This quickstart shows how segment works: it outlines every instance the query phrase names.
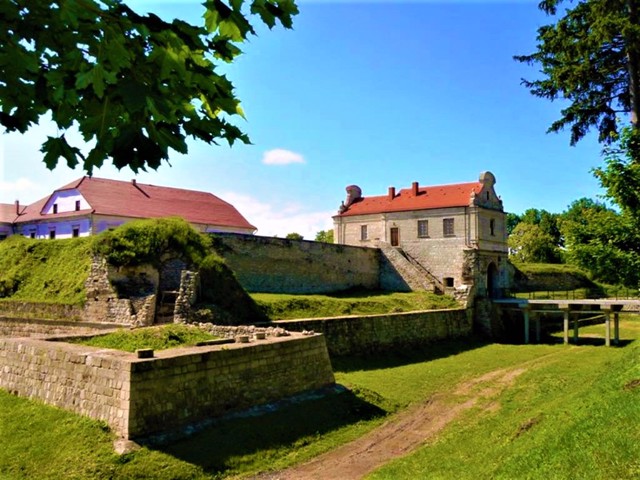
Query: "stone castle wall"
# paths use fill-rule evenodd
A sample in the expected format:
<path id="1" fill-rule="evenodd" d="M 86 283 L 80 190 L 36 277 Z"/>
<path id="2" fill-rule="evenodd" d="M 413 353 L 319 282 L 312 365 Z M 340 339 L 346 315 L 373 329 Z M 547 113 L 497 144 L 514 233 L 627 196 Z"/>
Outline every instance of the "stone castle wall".
<path id="1" fill-rule="evenodd" d="M 301 241 L 237 234 L 216 234 L 212 236 L 216 252 L 223 257 L 241 284 L 247 291 L 254 292 L 302 294 L 333 292 L 358 287 L 373 289 L 380 288 L 380 271 L 379 250 L 318 242 Z"/>
<path id="2" fill-rule="evenodd" d="M 106 422 L 122 438 L 135 438 L 158 434 L 232 411 L 333 384 L 334 379 L 324 339 L 321 335 L 292 334 L 286 337 L 270 337 L 250 343 L 173 349 L 155 353 L 155 358 L 138 359 L 135 354 L 66 343 L 22 338 L 0 338 L 0 387 L 16 395 L 31 398 Z"/>
<path id="3" fill-rule="evenodd" d="M 376 315 L 276 321 L 272 323 L 291 331 L 311 331 L 323 333 L 326 339 L 327 347 L 331 355 L 367 354 L 391 350 L 400 350 L 407 347 L 417 347 L 438 341 L 468 336 L 472 331 L 471 311 L 463 309 L 429 311 Z"/>

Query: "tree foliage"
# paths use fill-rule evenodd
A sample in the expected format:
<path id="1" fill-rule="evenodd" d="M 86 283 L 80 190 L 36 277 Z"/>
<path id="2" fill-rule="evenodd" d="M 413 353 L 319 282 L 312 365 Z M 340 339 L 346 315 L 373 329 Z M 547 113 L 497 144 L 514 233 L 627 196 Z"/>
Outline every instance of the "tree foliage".
<path id="1" fill-rule="evenodd" d="M 49 112 L 61 134 L 48 138 L 42 147 L 45 165 L 52 170 L 62 157 L 72 169 L 79 164 L 90 174 L 109 157 L 117 168 L 128 166 L 134 171 L 158 168 L 171 149 L 181 153 L 187 153 L 186 138 L 190 136 L 210 144 L 223 140 L 232 145 L 235 141 L 250 142 L 247 136 L 227 119 L 243 113 L 230 81 L 216 70 L 218 62 L 232 62 L 241 52 L 238 45 L 255 33 L 254 23 L 257 18 L 271 28 L 280 23 L 287 28 L 292 27 L 292 18 L 298 11 L 294 0 L 208 0 L 204 2 L 204 25 L 193 25 L 178 19 L 168 23 L 154 14 L 140 15 L 119 0 L 70 0 L 48 1 L 12 0 L 0 2 L 0 122 L 7 131 L 25 132 Z M 77 145 L 70 144 L 66 134 L 74 126 L 78 128 L 84 140 L 93 146 L 86 156 Z"/>
<path id="2" fill-rule="evenodd" d="M 301 234 L 294 232 L 286 234 L 285 239 L 294 240 L 303 240 L 304 238 Z"/>
<path id="3" fill-rule="evenodd" d="M 334 231 L 331 229 L 327 230 L 322 230 L 316 233 L 315 240 L 315 241 L 320 242 L 330 243 L 334 243 Z"/>
<path id="4" fill-rule="evenodd" d="M 639 73 L 640 29 L 637 11 L 640 0 L 581 0 L 566 9 L 556 23 L 539 28 L 537 38 L 538 42 L 537 51 L 532 54 L 513 57 L 518 61 L 538 65 L 541 69 L 542 78 L 535 80 L 523 80 L 523 84 L 536 96 L 553 100 L 560 98 L 568 100 L 570 104 L 561 111 L 561 118 L 550 126 L 549 131 L 555 132 L 570 127 L 572 145 L 581 140 L 592 127 L 599 131 L 599 141 L 605 144 L 615 141 L 619 130 L 619 113 L 631 113 L 631 122 L 636 125 L 640 107 Z M 543 0 L 539 7 L 550 15 L 556 15 L 558 7 L 564 0 Z"/>
<path id="5" fill-rule="evenodd" d="M 521 221 L 514 229 L 512 233 L 508 238 L 508 245 L 511 258 L 518 262 L 537 263 L 559 263 L 561 259 L 559 250 L 552 236 L 547 233 L 538 225 Z"/>

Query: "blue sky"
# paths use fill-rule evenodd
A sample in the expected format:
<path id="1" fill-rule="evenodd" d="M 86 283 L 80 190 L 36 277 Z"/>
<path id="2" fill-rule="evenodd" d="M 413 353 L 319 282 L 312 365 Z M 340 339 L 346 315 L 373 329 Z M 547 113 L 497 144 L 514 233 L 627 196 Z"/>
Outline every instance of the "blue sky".
<path id="1" fill-rule="evenodd" d="M 366 195 L 383 195 L 389 186 L 407 188 L 414 181 L 426 185 L 475 181 L 482 170 L 491 170 L 497 178 L 496 189 L 507 211 L 521 213 L 530 206 L 560 213 L 575 199 L 602 194 L 590 170 L 603 163 L 595 132 L 576 147 L 569 147 L 569 133 L 545 134 L 547 128 L 560 114 L 562 103 L 535 98 L 520 84 L 521 77 L 534 78 L 537 69 L 514 62 L 511 56 L 533 52 L 537 27 L 550 21 L 532 1 L 317 1 L 301 0 L 293 30 L 263 28 L 243 47 L 245 54 L 227 68 L 248 119 L 235 122 L 251 136 L 253 145 L 213 146 L 191 142 L 189 155 L 172 155 L 170 166 L 136 176 L 139 182 L 209 191 L 232 203 L 259 229 L 257 234 L 283 236 L 295 230 L 312 240 L 316 231 L 332 227 L 331 217 L 345 196 L 344 186 L 357 183 Z M 40 144 L 56 130 L 45 121 L 26 135 L 0 134 L 0 202 L 31 203 L 84 173 L 61 165 L 51 173 L 41 161 Z M 203 10 L 199 2 L 137 1 L 127 2 L 136 10 L 197 21 Z M 94 176 L 130 180 L 134 172 L 108 167 L 94 172 Z"/>

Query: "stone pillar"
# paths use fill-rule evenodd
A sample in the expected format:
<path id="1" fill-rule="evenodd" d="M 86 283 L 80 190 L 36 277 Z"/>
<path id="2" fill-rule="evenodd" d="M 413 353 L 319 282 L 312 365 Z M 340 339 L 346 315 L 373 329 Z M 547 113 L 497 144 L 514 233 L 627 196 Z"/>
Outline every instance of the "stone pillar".
<path id="1" fill-rule="evenodd" d="M 561 304 L 560 308 L 563 312 L 563 333 L 564 331 L 563 340 L 565 345 L 569 343 L 568 336 L 569 325 L 570 315 L 570 308 L 567 304 L 566 306 L 562 305 Z"/>
<path id="2" fill-rule="evenodd" d="M 610 309 L 606 309 L 604 310 L 605 322 L 605 344 L 608 348 L 609 347 L 611 343 L 611 328 L 610 315 L 611 311 Z"/>

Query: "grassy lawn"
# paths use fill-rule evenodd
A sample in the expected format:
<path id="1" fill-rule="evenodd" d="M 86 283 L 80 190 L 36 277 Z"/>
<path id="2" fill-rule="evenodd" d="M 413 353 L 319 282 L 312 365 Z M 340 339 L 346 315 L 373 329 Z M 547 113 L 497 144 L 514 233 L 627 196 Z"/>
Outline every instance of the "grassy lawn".
<path id="1" fill-rule="evenodd" d="M 300 295 L 253 293 L 251 297 L 271 320 L 306 318 L 331 317 L 345 315 L 378 314 L 437 309 L 457 308 L 461 307 L 452 297 L 424 292 L 401 293 L 372 291 L 338 293 L 331 295 Z"/>
<path id="2" fill-rule="evenodd" d="M 74 343 L 98 347 L 134 352 L 138 349 L 150 348 L 154 350 L 161 350 L 183 346 L 192 346 L 199 342 L 218 338 L 206 332 L 195 326 L 179 324 L 170 324 L 162 326 L 149 327 L 132 330 L 124 329 L 104 335 L 88 338 L 73 340 Z"/>
<path id="3" fill-rule="evenodd" d="M 621 337 L 628 342 L 621 348 L 604 348 L 602 324 L 581 328 L 580 334 L 601 336 L 579 346 L 565 346 L 553 340 L 541 345 L 515 345 L 489 344 L 472 338 L 374 358 L 341 358 L 332 360 L 338 382 L 349 387 L 351 391 L 292 405 L 266 415 L 228 420 L 183 441 L 158 449 L 144 449 L 119 457 L 111 449 L 112 438 L 102 424 L 0 391 L 0 478 L 148 478 L 161 479 L 224 478 L 249 475 L 266 470 L 276 470 L 305 460 L 364 434 L 392 415 L 437 393 L 458 402 L 452 392 L 456 384 L 498 369 L 522 368 L 526 371 L 496 398 L 483 400 L 451 424 L 434 440 L 407 457 L 396 460 L 370 475 L 374 479 L 528 478 L 535 479 L 631 479 L 640 477 L 640 343 L 640 317 L 622 316 Z M 498 408 L 486 409 L 488 401 L 496 401 Z"/>

